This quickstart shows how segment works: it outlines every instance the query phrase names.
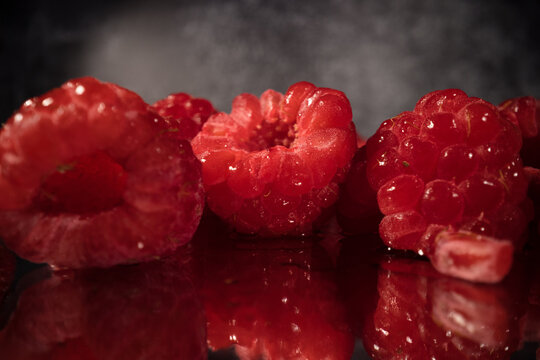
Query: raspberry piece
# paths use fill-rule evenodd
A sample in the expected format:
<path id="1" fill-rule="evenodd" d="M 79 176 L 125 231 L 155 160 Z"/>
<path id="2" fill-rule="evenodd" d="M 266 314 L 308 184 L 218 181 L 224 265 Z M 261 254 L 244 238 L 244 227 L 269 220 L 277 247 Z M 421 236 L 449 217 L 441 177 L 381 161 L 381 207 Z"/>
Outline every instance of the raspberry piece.
<path id="1" fill-rule="evenodd" d="M 188 140 L 193 139 L 201 129 L 203 125 L 208 119 L 212 115 L 217 112 L 208 100 L 201 98 L 195 98 L 186 93 L 174 93 L 163 99 L 157 101 L 153 105 L 159 115 L 169 121 L 173 129 L 178 129 L 179 136 Z"/>
<path id="2" fill-rule="evenodd" d="M 333 276 L 331 259 L 318 244 L 308 241 L 276 238 L 257 242 L 235 241 L 221 223 L 209 222 L 201 225 L 194 239 L 195 281 L 204 304 L 207 322 L 208 346 L 213 352 L 234 347 L 235 354 L 241 359 L 351 359 L 355 340 L 348 328 L 343 306 L 339 300 Z"/>
<path id="3" fill-rule="evenodd" d="M 34 262 L 45 262 L 58 267 L 78 268 L 92 266 L 105 267 L 120 263 L 130 263 L 147 260 L 170 252 L 189 241 L 199 222 L 204 202 L 200 165 L 193 154 L 189 143 L 168 131 L 171 126 L 151 109 L 138 95 L 113 84 L 103 83 L 90 77 L 73 80 L 39 97 L 27 101 L 10 119 L 0 134 L 0 192 L 12 195 L 0 198 L 0 235 L 8 246 L 20 256 Z"/>
<path id="4" fill-rule="evenodd" d="M 513 247 L 520 249 L 527 225 L 526 199 L 527 181 L 519 154 L 521 143 L 519 128 L 504 113 L 486 101 L 468 96 L 460 90 L 450 89 L 430 93 L 423 97 L 412 112 L 405 112 L 382 123 L 378 130 L 367 142 L 367 155 L 366 176 L 372 189 L 377 192 L 378 207 L 385 216 L 379 225 L 379 233 L 385 244 L 394 248 L 410 250 L 428 255 L 442 262 L 444 256 L 450 256 L 449 252 L 442 252 L 448 245 L 434 246 L 435 237 L 442 229 L 474 231 L 490 237 L 509 241 L 495 246 L 496 239 L 484 240 L 486 251 L 484 255 L 492 257 L 478 262 L 478 266 L 500 260 L 505 256 L 511 257 Z M 477 281 L 493 282 L 486 270 L 480 274 L 466 276 L 468 270 L 446 269 L 445 273 Z M 500 280 L 504 271 L 508 272 L 511 261 L 505 258 L 494 277 Z M 433 255 L 434 251 L 442 251 L 437 255 Z M 471 262 L 469 269 L 474 269 Z"/>
<path id="5" fill-rule="evenodd" d="M 164 260 L 129 266 L 120 266 L 107 269 L 94 269 L 75 272 L 71 271 L 46 272 L 47 268 L 40 268 L 42 280 L 29 286 L 20 295 L 17 306 L 0 338 L 0 347 L 3 357 L 11 359 L 78 359 L 87 360 L 110 359 L 207 359 L 207 352 L 204 313 L 187 269 L 181 262 L 182 258 L 176 255 Z"/>
<path id="6" fill-rule="evenodd" d="M 334 89 L 318 88 L 308 82 L 301 82 L 291 86 L 285 95 L 269 89 L 261 95 L 260 99 L 250 94 L 241 94 L 234 99 L 231 114 L 220 113 L 213 115 L 205 124 L 202 130 L 192 141 L 194 152 L 203 164 L 203 179 L 208 195 L 207 199 L 210 209 L 235 227 L 240 232 L 261 234 L 265 236 L 311 232 L 314 221 L 318 219 L 324 209 L 328 209 L 337 199 L 337 184 L 342 182 L 356 148 L 357 140 L 349 102 L 343 93 Z"/>
<path id="7" fill-rule="evenodd" d="M 430 257 L 433 265 L 439 272 L 472 281 L 495 283 L 500 281 L 509 271 L 511 267 L 513 259 L 513 244 L 509 241 L 499 240 L 486 236 L 462 231 L 456 232 L 441 231 L 436 237 L 434 245 L 435 249 Z"/>

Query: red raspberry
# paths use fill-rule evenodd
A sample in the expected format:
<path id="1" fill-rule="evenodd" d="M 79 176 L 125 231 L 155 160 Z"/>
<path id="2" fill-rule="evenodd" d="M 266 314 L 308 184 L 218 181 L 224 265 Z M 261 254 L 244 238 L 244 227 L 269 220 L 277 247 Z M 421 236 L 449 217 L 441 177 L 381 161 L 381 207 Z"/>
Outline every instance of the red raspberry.
<path id="1" fill-rule="evenodd" d="M 339 300 L 333 274 L 331 260 L 320 246 L 311 241 L 284 239 L 279 238 L 256 242 L 238 241 L 230 237 L 222 225 L 209 223 L 202 225 L 193 242 L 194 250 L 196 284 L 204 304 L 207 320 L 208 346 L 213 351 L 226 349 L 233 346 L 238 357 L 243 360 L 258 359 L 350 359 L 353 352 L 354 340 L 346 322 L 343 305 Z"/>
<path id="2" fill-rule="evenodd" d="M 186 268 L 177 256 L 163 260 L 128 266 L 120 266 L 107 269 L 94 269 L 78 271 L 60 271 L 51 274 L 46 267 L 38 270 L 41 274 L 31 273 L 30 278 L 40 275 L 42 280 L 26 288 L 19 297 L 17 306 L 0 337 L 0 349 L 3 359 L 103 360 L 110 359 L 207 359 L 205 319 L 202 307 Z"/>
<path id="3" fill-rule="evenodd" d="M 218 215 L 232 224 L 238 231 L 265 235 L 296 234 L 311 231 L 312 225 L 324 209 L 330 207 L 337 199 L 338 183 L 342 181 L 356 148 L 356 135 L 349 101 L 343 93 L 334 89 L 318 88 L 308 82 L 301 82 L 291 86 L 285 95 L 272 90 L 265 91 L 259 99 L 251 94 L 240 94 L 233 102 L 231 114 L 219 113 L 211 117 L 192 142 L 195 154 L 203 162 L 203 176 L 209 207 Z"/>
<path id="4" fill-rule="evenodd" d="M 527 182 L 519 154 L 521 139 L 519 128 L 502 116 L 496 107 L 481 99 L 468 97 L 463 91 L 453 89 L 428 93 L 418 102 L 413 112 L 405 112 L 382 123 L 376 133 L 367 141 L 367 176 L 372 188 L 376 191 L 379 208 L 385 216 L 379 225 L 379 233 L 384 242 L 393 248 L 413 250 L 432 258 L 437 265 L 446 262 L 447 266 L 436 266 L 440 271 L 475 281 L 498 281 L 508 271 L 512 256 L 512 244 L 519 249 L 522 245 L 529 217 L 525 211 Z M 453 232 L 459 230 L 483 235 L 482 246 L 477 246 L 478 236 L 456 235 L 463 241 L 467 240 L 471 243 L 460 256 L 477 257 L 492 256 L 490 264 L 499 267 L 492 273 L 490 267 L 478 267 L 463 271 L 450 264 L 452 259 L 440 260 L 443 248 L 455 244 Z M 442 228 L 451 230 L 438 237 L 441 241 L 435 241 Z M 492 237 L 512 242 L 497 243 Z M 450 242 L 442 241 L 445 237 L 451 237 Z M 506 259 L 501 263 L 497 263 L 496 258 Z"/>
<path id="5" fill-rule="evenodd" d="M 366 157 L 366 147 L 362 146 L 356 152 L 351 163 L 351 168 L 345 180 L 340 186 L 340 193 L 337 205 L 337 219 L 339 224 L 344 231 L 348 233 L 357 234 L 376 233 L 378 229 L 378 225 L 382 219 L 382 215 L 378 207 L 376 193 L 369 185 L 366 175 L 366 168 L 367 164 Z"/>
<path id="6" fill-rule="evenodd" d="M 174 128 L 178 128 L 179 135 L 188 140 L 193 139 L 201 129 L 203 125 L 211 115 L 217 112 L 208 100 L 200 98 L 195 98 L 186 93 L 175 93 L 154 103 L 153 106 L 161 116 L 169 121 Z"/>
<path id="7" fill-rule="evenodd" d="M 526 97 L 514 98 L 505 101 L 499 105 L 499 110 L 511 121 L 520 127 L 523 138 L 523 146 L 521 152 L 521 156 L 525 165 L 540 168 L 540 134 L 539 130 L 540 126 L 540 101 L 531 96 Z"/>
<path id="8" fill-rule="evenodd" d="M 55 266 L 79 268 L 89 266 L 107 267 L 115 264 L 142 261 L 170 252 L 189 241 L 199 222 L 204 202 L 199 162 L 193 154 L 189 143 L 167 132 L 170 126 L 162 119 L 136 94 L 113 84 L 102 83 L 92 78 L 82 78 L 67 82 L 62 87 L 28 101 L 10 118 L 0 134 L 0 193 L 5 194 L 0 201 L 0 235 L 8 246 L 22 257 L 35 262 L 47 262 Z"/>

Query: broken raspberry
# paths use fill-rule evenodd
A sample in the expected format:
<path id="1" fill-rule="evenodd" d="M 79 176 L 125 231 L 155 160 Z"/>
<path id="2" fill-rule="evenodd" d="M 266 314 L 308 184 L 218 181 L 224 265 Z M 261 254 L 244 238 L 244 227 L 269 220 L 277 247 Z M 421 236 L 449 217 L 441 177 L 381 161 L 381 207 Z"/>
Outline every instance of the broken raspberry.
<path id="1" fill-rule="evenodd" d="M 521 136 L 519 128 L 491 104 L 481 99 L 469 97 L 460 90 L 450 89 L 429 93 L 418 102 L 413 112 L 405 112 L 382 123 L 376 133 L 367 141 L 367 178 L 372 188 L 376 191 L 379 208 L 385 216 L 379 226 L 380 236 L 387 245 L 399 249 L 413 250 L 449 265 L 452 261 L 442 261 L 441 254 L 434 254 L 447 246 L 434 246 L 434 239 L 438 232 L 444 229 L 479 233 L 490 252 L 481 254 L 495 260 L 504 258 L 506 262 L 495 268 L 508 271 L 513 247 L 519 249 L 523 245 L 527 224 L 530 219 L 526 195 L 527 181 L 519 154 L 521 143 Z M 444 272 L 472 280 L 491 282 L 495 278 L 500 279 L 504 274 L 499 273 L 491 275 L 486 272 L 478 272 L 474 275 L 448 268 Z M 510 240 L 509 246 L 491 246 L 496 239 Z M 479 255 L 471 242 L 470 256 Z"/>
<path id="2" fill-rule="evenodd" d="M 324 250 L 309 240 L 295 241 L 276 239 L 260 241 L 255 243 L 232 239 L 220 224 L 208 223 L 201 226 L 194 240 L 197 284 L 205 307 L 208 327 L 208 346 L 213 352 L 233 347 L 239 359 L 350 359 L 353 351 L 354 339 L 348 330 L 342 305 L 338 300 L 331 269 L 332 265 Z"/>
<path id="3" fill-rule="evenodd" d="M 188 140 L 193 139 L 201 129 L 203 125 L 208 119 L 212 115 L 217 112 L 208 100 L 201 98 L 195 98 L 186 93 L 175 93 L 154 103 L 153 107 L 157 110 L 158 114 L 169 121 L 173 129 L 177 130 L 180 136 Z"/>
<path id="4" fill-rule="evenodd" d="M 308 82 L 301 82 L 291 86 L 285 95 L 269 89 L 259 98 L 244 93 L 234 99 L 231 114 L 219 113 L 209 119 L 192 142 L 195 154 L 203 162 L 203 177 L 210 209 L 233 225 L 240 232 L 268 235 L 295 234 L 311 232 L 313 223 L 325 208 L 329 208 L 337 200 L 338 184 L 343 181 L 356 147 L 356 135 L 349 101 L 343 93 L 334 89 L 318 88 Z"/>
<path id="5" fill-rule="evenodd" d="M 95 269 L 80 271 L 62 271 L 42 274 L 42 281 L 33 284 L 21 293 L 17 306 L 0 338 L 0 351 L 6 359 L 102 360 L 109 359 L 207 359 L 207 352 L 204 313 L 186 268 L 176 255 L 169 259 L 135 265 L 114 267 L 109 269 Z M 47 272 L 48 268 L 41 268 L 38 272 Z"/>
<path id="6" fill-rule="evenodd" d="M 134 93 L 113 84 L 102 83 L 92 78 L 75 79 L 37 98 L 28 100 L 8 121 L 0 134 L 0 193 L 9 195 L 0 200 L 0 235 L 8 246 L 20 256 L 34 262 L 45 262 L 58 267 L 78 268 L 92 266 L 105 267 L 120 263 L 129 263 L 148 260 L 170 252 L 189 241 L 199 222 L 204 202 L 199 162 L 193 154 L 189 143 L 169 133 L 170 126 Z"/>
<path id="7" fill-rule="evenodd" d="M 513 246 L 510 241 L 500 240 L 477 234 L 463 231 L 457 232 L 441 231 L 437 236 L 435 240 L 434 249 L 430 256 L 433 266 L 441 273 L 473 281 L 479 281 L 493 283 L 499 282 L 509 271 L 511 267 L 513 259 Z"/>

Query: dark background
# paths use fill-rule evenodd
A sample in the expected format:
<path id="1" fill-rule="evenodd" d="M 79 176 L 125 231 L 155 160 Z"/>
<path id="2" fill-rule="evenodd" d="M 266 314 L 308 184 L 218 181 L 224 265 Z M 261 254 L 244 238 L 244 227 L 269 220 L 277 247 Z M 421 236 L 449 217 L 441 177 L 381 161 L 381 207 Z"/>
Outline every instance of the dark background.
<path id="1" fill-rule="evenodd" d="M 210 99 L 220 110 L 229 111 L 232 98 L 242 92 L 260 93 L 269 87 L 284 92 L 290 84 L 302 79 L 344 91 L 350 99 L 359 130 L 365 135 L 370 136 L 383 120 L 411 108 L 424 93 L 441 88 L 458 87 L 475 96 L 497 103 L 509 97 L 528 95 L 540 97 L 540 37 L 537 29 L 540 12 L 540 1 L 480 1 L 466 0 L 444 1 L 427 0 L 407 1 L 265 1 L 261 0 L 221 1 L 132 2 L 25 1 L 1 3 L 0 119 L 5 120 L 28 98 L 42 93 L 74 77 L 90 75 L 125 86 L 139 93 L 150 103 L 172 92 L 184 91 Z"/>

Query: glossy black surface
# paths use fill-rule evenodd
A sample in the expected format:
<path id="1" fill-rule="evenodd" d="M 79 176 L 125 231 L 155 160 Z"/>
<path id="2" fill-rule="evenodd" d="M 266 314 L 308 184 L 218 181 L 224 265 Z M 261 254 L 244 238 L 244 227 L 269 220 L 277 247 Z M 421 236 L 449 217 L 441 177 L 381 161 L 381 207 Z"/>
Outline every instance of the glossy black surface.
<path id="1" fill-rule="evenodd" d="M 518 256 L 512 271 L 503 282 L 494 285 L 476 284 L 444 276 L 436 272 L 428 262 L 414 255 L 387 251 L 375 236 L 342 237 L 331 227 L 313 237 L 266 240 L 231 233 L 216 219 L 206 217 L 189 247 L 182 248 L 175 256 L 149 263 L 111 268 L 53 272 L 47 267 L 31 267 L 20 261 L 16 278 L 3 300 L 1 308 L 0 353 L 8 359 L 203 359 L 370 359 L 408 358 L 413 359 L 535 359 L 540 339 L 540 265 L 537 239 L 527 247 L 527 252 Z"/>

